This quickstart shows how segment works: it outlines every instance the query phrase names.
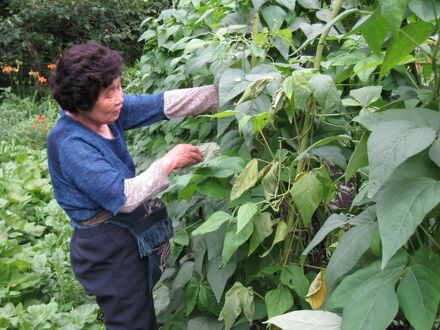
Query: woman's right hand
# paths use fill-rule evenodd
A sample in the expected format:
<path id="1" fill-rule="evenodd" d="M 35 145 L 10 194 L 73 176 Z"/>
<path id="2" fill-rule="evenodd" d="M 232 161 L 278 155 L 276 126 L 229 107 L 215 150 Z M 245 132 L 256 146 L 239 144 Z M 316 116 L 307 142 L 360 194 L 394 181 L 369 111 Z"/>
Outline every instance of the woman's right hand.
<path id="1" fill-rule="evenodd" d="M 199 162 L 203 159 L 203 155 L 199 148 L 190 144 L 178 144 L 166 153 L 163 157 L 158 160 L 168 175 L 174 170 L 185 166 L 189 164 Z"/>

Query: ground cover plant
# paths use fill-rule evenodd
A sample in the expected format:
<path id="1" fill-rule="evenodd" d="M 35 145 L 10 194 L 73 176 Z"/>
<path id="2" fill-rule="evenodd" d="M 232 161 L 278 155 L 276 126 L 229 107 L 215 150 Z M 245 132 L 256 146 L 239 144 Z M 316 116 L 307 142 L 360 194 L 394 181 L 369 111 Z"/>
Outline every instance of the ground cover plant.
<path id="1" fill-rule="evenodd" d="M 182 0 L 157 18 L 145 20 L 141 40 L 145 41 L 145 52 L 141 59 L 138 78 L 129 85 L 129 90 L 150 92 L 210 83 L 218 84 L 220 91 L 220 113 L 158 124 L 133 135 L 133 151 L 141 170 L 171 145 L 182 141 L 196 143 L 216 141 L 221 147 L 220 155 L 176 174 L 164 197 L 177 227 L 170 266 L 155 293 L 158 313 L 164 329 L 186 328 L 225 329 L 266 328 L 265 321 L 282 327 L 288 324 L 304 329 L 431 329 L 437 325 L 440 294 L 440 231 L 439 227 L 440 177 L 440 147 L 438 135 L 440 127 L 439 4 L 430 0 L 348 1 L 278 1 Z"/>

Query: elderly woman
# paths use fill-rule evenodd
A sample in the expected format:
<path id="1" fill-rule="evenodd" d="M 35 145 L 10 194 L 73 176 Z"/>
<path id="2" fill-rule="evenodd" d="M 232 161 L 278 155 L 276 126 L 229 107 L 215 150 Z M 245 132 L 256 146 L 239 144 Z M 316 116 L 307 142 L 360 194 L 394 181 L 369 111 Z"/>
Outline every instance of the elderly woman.
<path id="1" fill-rule="evenodd" d="M 152 296 L 152 287 L 159 278 L 169 251 L 168 241 L 174 232 L 164 204 L 154 197 L 168 186 L 168 177 L 172 171 L 203 159 L 203 154 L 197 147 L 189 144 L 178 144 L 162 157 L 154 161 L 146 171 L 137 175 L 123 135 L 124 130 L 145 126 L 161 120 L 217 110 L 218 96 L 216 86 L 208 86 L 170 91 L 151 95 L 124 95 L 121 85 L 122 59 L 118 52 L 93 42 L 72 46 L 60 59 L 50 81 L 52 95 L 62 108 L 62 114 L 48 137 L 48 162 L 56 199 L 69 216 L 74 229 L 71 245 L 71 262 L 74 273 L 88 294 L 95 295 L 104 316 L 104 322 L 108 329 L 157 329 Z"/>

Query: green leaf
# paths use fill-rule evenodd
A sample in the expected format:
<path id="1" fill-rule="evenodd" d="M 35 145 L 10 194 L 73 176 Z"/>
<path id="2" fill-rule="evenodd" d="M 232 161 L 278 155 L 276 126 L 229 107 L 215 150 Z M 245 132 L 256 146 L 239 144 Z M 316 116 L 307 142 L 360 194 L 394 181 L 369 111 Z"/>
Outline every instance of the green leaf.
<path id="1" fill-rule="evenodd" d="M 303 298 L 307 295 L 310 284 L 309 280 L 304 274 L 303 269 L 297 265 L 293 264 L 285 266 L 281 273 L 281 278 L 280 276 L 281 283 L 285 285 L 296 292 L 299 296 Z"/>
<path id="2" fill-rule="evenodd" d="M 368 156 L 370 164 L 369 198 L 373 197 L 379 189 L 388 179 L 394 170 L 407 159 L 425 149 L 433 142 L 436 136 L 436 131 L 430 127 L 420 127 L 417 123 L 408 121 L 390 121 L 376 124 L 373 131 L 370 136 L 367 144 L 368 148 Z"/>
<path id="3" fill-rule="evenodd" d="M 237 282 L 233 286 L 225 295 L 225 303 L 220 314 L 219 319 L 225 321 L 225 330 L 231 329 L 239 315 L 243 312 L 246 318 L 250 321 L 252 321 L 254 312 L 254 294 L 252 288 L 248 288 L 244 287 L 241 283 Z"/>
<path id="4" fill-rule="evenodd" d="M 381 15 L 388 25 L 389 28 L 394 35 L 399 31 L 403 16 L 407 7 L 409 0 L 378 0 L 380 7 Z"/>
<path id="5" fill-rule="evenodd" d="M 336 196 L 336 188 L 330 176 L 329 170 L 327 166 L 322 164 L 319 168 L 315 168 L 311 171 L 316 175 L 316 178 L 321 182 L 323 189 L 323 199 L 325 202 L 329 202 L 333 200 Z"/>
<path id="6" fill-rule="evenodd" d="M 368 86 L 363 88 L 355 89 L 350 91 L 350 96 L 354 99 L 359 102 L 360 106 L 364 108 L 366 108 L 371 104 L 380 99 L 382 90 L 382 86 Z"/>
<path id="7" fill-rule="evenodd" d="M 206 220 L 206 221 L 195 230 L 192 233 L 193 236 L 208 233 L 217 230 L 222 224 L 231 219 L 231 215 L 223 211 L 218 211 L 214 213 Z"/>
<path id="8" fill-rule="evenodd" d="M 238 112 L 237 111 L 229 110 L 225 110 L 227 111 L 218 112 L 214 114 L 208 114 L 210 115 L 203 114 L 205 115 L 199 115 L 198 117 L 216 118 L 222 118 L 231 117 L 235 117 Z"/>
<path id="9" fill-rule="evenodd" d="M 243 71 L 239 69 L 227 69 L 220 78 L 219 83 L 219 106 L 222 106 L 243 92 L 249 84 L 249 81 L 245 80 L 245 76 Z"/>
<path id="10" fill-rule="evenodd" d="M 241 103 L 249 100 L 258 96 L 264 90 L 266 86 L 270 81 L 274 79 L 274 77 L 272 76 L 263 76 L 253 81 L 248 85 L 246 89 L 237 103 L 237 105 Z"/>
<path id="11" fill-rule="evenodd" d="M 394 288 L 395 281 L 387 281 L 385 282 L 381 279 L 368 280 L 369 281 L 354 291 L 344 308 L 342 322 L 342 330 L 351 330 L 356 329 L 369 330 L 386 329 L 393 320 L 398 311 L 398 300 Z"/>
<path id="12" fill-rule="evenodd" d="M 315 173 L 309 172 L 302 176 L 296 181 L 293 184 L 290 191 L 293 200 L 301 215 L 302 220 L 305 227 L 309 226 L 311 221 L 310 221 L 313 214 L 319 205 L 324 196 L 323 195 L 324 192 L 322 183 L 317 179 Z"/>
<path id="13" fill-rule="evenodd" d="M 174 292 L 178 289 L 183 287 L 191 280 L 194 268 L 194 262 L 191 261 L 187 261 L 180 266 L 178 273 L 172 283 L 171 291 Z"/>
<path id="14" fill-rule="evenodd" d="M 221 268 L 222 262 L 222 256 L 218 256 L 212 260 L 208 262 L 207 267 L 207 278 L 210 285 L 218 302 L 220 302 L 224 289 L 228 280 L 234 272 L 237 266 L 237 262 L 233 259 Z"/>
<path id="15" fill-rule="evenodd" d="M 385 38 L 389 31 L 388 25 L 380 13 L 380 8 L 378 8 L 370 15 L 360 24 L 352 30 L 349 34 L 353 34 L 360 31 L 367 42 L 371 50 L 377 55 L 381 56 L 381 47 Z"/>
<path id="16" fill-rule="evenodd" d="M 427 39 L 431 35 L 435 28 L 435 25 L 422 21 L 417 21 L 406 26 L 394 36 L 387 48 L 386 54 L 381 69 L 379 77 L 381 79 L 393 68 L 407 55 Z M 389 0 L 381 0 L 385 2 Z"/>
<path id="17" fill-rule="evenodd" d="M 191 314 L 191 313 L 194 309 L 196 305 L 200 286 L 199 285 L 199 281 L 196 277 L 192 277 L 191 279 L 186 286 L 184 294 L 185 294 L 185 315 L 187 316 Z"/>
<path id="18" fill-rule="evenodd" d="M 344 215 L 340 214 L 331 214 L 325 222 L 318 231 L 312 240 L 303 252 L 302 255 L 306 255 L 317 245 L 333 230 L 339 228 L 344 225 L 348 224 L 348 219 Z"/>
<path id="19" fill-rule="evenodd" d="M 230 193 L 230 189 L 222 182 L 214 178 L 209 179 L 202 182 L 197 185 L 197 192 L 207 196 L 219 199 L 223 199 L 229 197 Z"/>
<path id="20" fill-rule="evenodd" d="M 282 329 L 288 330 L 292 329 L 311 330 L 340 330 L 342 318 L 337 314 L 326 311 L 316 310 L 300 310 L 287 313 L 286 314 L 270 318 L 266 323 L 272 324 Z"/>
<path id="21" fill-rule="evenodd" d="M 351 137 L 347 135 L 339 135 L 335 136 L 328 136 L 314 143 L 296 157 L 294 161 L 298 161 L 298 160 L 303 158 L 313 149 L 317 147 L 326 145 L 334 141 L 343 140 L 351 140 Z"/>
<path id="22" fill-rule="evenodd" d="M 217 302 L 215 297 L 211 288 L 207 283 L 203 283 L 200 287 L 199 292 L 197 304 L 197 308 L 202 311 L 202 312 L 207 311 L 211 313 L 216 316 L 217 316 L 221 309 L 221 305 Z"/>
<path id="23" fill-rule="evenodd" d="M 409 109 L 391 109 L 383 112 L 369 113 L 365 113 L 354 118 L 353 120 L 358 122 L 369 130 L 374 130 L 376 125 L 381 124 L 385 122 L 396 121 L 410 121 L 415 123 L 421 127 L 430 127 L 436 130 L 440 130 L 440 112 L 424 108 L 413 108 Z"/>
<path id="24" fill-rule="evenodd" d="M 236 225 L 232 223 L 229 227 L 224 240 L 222 255 L 222 261 L 224 265 L 227 264 L 230 259 L 238 248 L 247 241 L 252 234 L 254 229 L 253 221 L 250 221 L 237 235 L 236 230 Z"/>
<path id="25" fill-rule="evenodd" d="M 200 317 L 196 317 L 189 319 L 187 329 L 208 330 L 223 330 L 224 328 L 224 322 L 221 322 L 216 319 L 218 318 L 210 318 L 203 316 L 198 316 Z"/>
<path id="26" fill-rule="evenodd" d="M 327 286 L 331 291 L 335 286 L 338 279 L 352 269 L 356 264 L 364 253 L 370 246 L 371 239 L 376 228 L 375 224 L 363 224 L 350 229 L 344 235 L 338 244 L 328 264 L 326 274 L 326 280 Z"/>
<path id="27" fill-rule="evenodd" d="M 294 11 L 295 7 L 295 0 L 277 0 L 275 1 L 282 5 L 288 9 L 292 12 Z"/>
<path id="28" fill-rule="evenodd" d="M 367 142 L 370 134 L 366 131 L 362 136 L 360 140 L 350 158 L 346 169 L 345 176 L 345 180 L 347 183 L 349 179 L 353 177 L 358 169 L 367 166 L 368 164 Z"/>
<path id="29" fill-rule="evenodd" d="M 327 303 L 329 308 L 344 308 L 352 296 L 354 291 L 370 280 L 380 279 L 384 282 L 389 281 L 393 281 L 397 278 L 399 278 L 407 262 L 407 256 L 402 250 L 401 253 L 397 253 L 390 261 L 385 268 L 386 269 L 381 270 L 381 261 L 377 260 L 366 267 L 360 269 L 344 278 L 331 295 Z"/>
<path id="30" fill-rule="evenodd" d="M 276 244 L 284 240 L 288 233 L 288 227 L 286 223 L 282 221 L 281 220 L 278 224 L 273 242 L 271 246 L 266 252 L 261 255 L 261 257 L 264 257 L 270 253 L 270 252 Z"/>
<path id="31" fill-rule="evenodd" d="M 230 199 L 233 200 L 239 197 L 246 191 L 254 186 L 258 181 L 258 159 L 252 159 L 246 166 L 237 178 L 232 188 Z"/>
<path id="32" fill-rule="evenodd" d="M 268 318 L 270 318 L 284 313 L 290 309 L 293 305 L 293 298 L 290 290 L 286 287 L 283 286 L 277 289 L 268 291 L 265 296 L 265 301 L 267 308 L 268 314 Z"/>
<path id="33" fill-rule="evenodd" d="M 173 241 L 177 244 L 184 246 L 188 246 L 189 242 L 189 238 L 188 233 L 184 230 L 178 230 L 173 237 Z"/>
<path id="34" fill-rule="evenodd" d="M 382 268 L 386 265 L 388 261 L 400 247 L 402 247 L 411 236 L 422 221 L 427 213 L 440 202 L 440 181 L 424 177 L 416 177 L 400 180 L 393 180 L 378 194 L 377 207 L 377 211 L 379 227 L 382 244 Z"/>
<path id="35" fill-rule="evenodd" d="M 302 7 L 308 9 L 319 9 L 321 8 L 319 0 L 297 0 L 298 4 Z"/>
<path id="36" fill-rule="evenodd" d="M 267 1 L 265 0 L 252 0 L 252 3 L 255 10 L 257 10 Z"/>
<path id="37" fill-rule="evenodd" d="M 270 6 L 264 6 L 262 10 L 262 15 L 267 25 L 271 31 L 274 30 L 279 30 L 282 25 L 286 16 L 286 13 L 281 7 L 277 6 L 272 6 L 268 5 Z"/>
<path id="38" fill-rule="evenodd" d="M 405 316 L 414 328 L 418 330 L 423 329 L 429 330 L 432 329 L 436 316 L 440 299 L 440 275 L 436 273 L 426 266 L 419 264 L 414 264 L 406 272 L 398 287 L 397 292 L 400 304 Z"/>
<path id="39" fill-rule="evenodd" d="M 309 85 L 319 105 L 322 107 L 323 113 L 328 113 L 342 110 L 342 103 L 334 81 L 332 77 L 328 75 L 320 74 L 312 77 L 309 81 Z"/>
<path id="40" fill-rule="evenodd" d="M 440 167 L 440 141 L 437 139 L 431 146 L 429 150 L 429 156 L 432 161 L 439 167 Z"/>
<path id="41" fill-rule="evenodd" d="M 257 215 L 253 218 L 254 228 L 250 241 L 248 256 L 252 254 L 258 246 L 262 243 L 264 239 L 272 234 L 272 226 L 271 215 L 268 213 L 263 213 Z"/>
<path id="42" fill-rule="evenodd" d="M 264 193 L 266 200 L 270 201 L 272 199 L 277 196 L 278 189 L 279 185 L 279 176 L 280 166 L 279 162 L 275 161 L 273 161 L 264 168 L 269 170 L 267 171 L 263 171 L 264 175 L 262 179 L 262 184 L 264 188 Z"/>
<path id="43" fill-rule="evenodd" d="M 431 0 L 412 0 L 409 4 L 409 9 L 414 13 L 420 18 L 425 21 L 429 22 L 433 22 L 436 18 L 436 13 L 437 15 L 437 20 L 440 16 L 440 2 Z"/>

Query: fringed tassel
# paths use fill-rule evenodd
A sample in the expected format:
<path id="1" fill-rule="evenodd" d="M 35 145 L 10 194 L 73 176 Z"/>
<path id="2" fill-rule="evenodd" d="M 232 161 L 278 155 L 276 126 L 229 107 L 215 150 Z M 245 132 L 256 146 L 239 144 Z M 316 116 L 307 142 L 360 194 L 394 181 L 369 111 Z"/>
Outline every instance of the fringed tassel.
<path id="1" fill-rule="evenodd" d="M 162 221 L 156 223 L 146 231 L 142 233 L 133 233 L 137 240 L 139 252 L 142 257 L 149 255 L 152 251 L 160 245 L 168 241 L 173 235 L 173 229 L 171 221 L 168 217 Z"/>

